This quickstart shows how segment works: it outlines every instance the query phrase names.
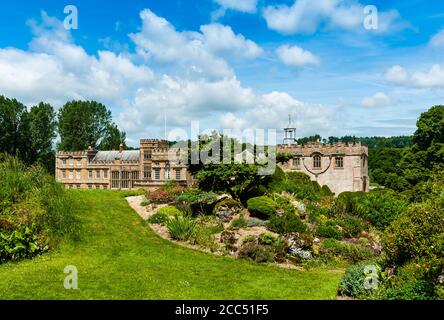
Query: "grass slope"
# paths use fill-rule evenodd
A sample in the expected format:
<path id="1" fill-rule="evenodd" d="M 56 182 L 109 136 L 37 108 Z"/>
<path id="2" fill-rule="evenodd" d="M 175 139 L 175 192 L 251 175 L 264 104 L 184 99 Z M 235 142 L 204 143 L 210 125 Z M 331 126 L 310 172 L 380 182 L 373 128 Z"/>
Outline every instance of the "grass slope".
<path id="1" fill-rule="evenodd" d="M 239 260 L 202 253 L 173 244 L 157 236 L 147 225 L 127 204 L 123 192 L 89 191 L 72 191 L 79 202 L 75 210 L 84 223 L 83 238 L 77 243 L 62 243 L 56 250 L 32 260 L 0 265 L 0 299 L 329 299 L 334 298 L 337 286 L 341 273 L 330 272 L 326 270 L 308 271 L 287 270 L 273 266 L 260 265 Z M 79 273 L 79 290 L 64 290 L 63 282 L 66 275 L 63 271 L 66 265 L 76 265 Z"/>

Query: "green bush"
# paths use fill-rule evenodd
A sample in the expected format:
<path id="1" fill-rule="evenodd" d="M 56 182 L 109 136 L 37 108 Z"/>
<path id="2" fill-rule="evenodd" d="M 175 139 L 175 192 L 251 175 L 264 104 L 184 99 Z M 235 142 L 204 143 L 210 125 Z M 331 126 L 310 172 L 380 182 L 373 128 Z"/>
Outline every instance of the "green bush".
<path id="1" fill-rule="evenodd" d="M 213 236 L 221 231 L 223 231 L 219 228 L 214 226 L 198 225 L 190 240 L 191 243 L 199 245 L 205 248 L 208 248 L 214 251 L 216 250 L 218 246 L 215 242 L 215 237 Z"/>
<path id="2" fill-rule="evenodd" d="M 192 218 L 180 217 L 177 216 L 167 222 L 167 227 L 170 234 L 172 238 L 176 240 L 185 241 L 190 240 L 193 236 L 196 230 L 197 224 Z"/>
<path id="3" fill-rule="evenodd" d="M 401 265 L 407 262 L 423 258 L 428 259 L 439 259 L 444 251 L 444 207 L 439 203 L 427 202 L 429 203 L 413 204 L 392 223 L 385 231 L 382 238 L 383 246 L 383 250 L 389 262 Z"/>
<path id="4" fill-rule="evenodd" d="M 238 218 L 233 219 L 230 225 L 231 228 L 234 229 L 238 229 L 247 227 L 247 221 L 242 213 Z"/>
<path id="5" fill-rule="evenodd" d="M 221 207 L 233 208 L 239 211 L 243 208 L 241 203 L 231 198 L 226 198 L 221 201 L 217 202 L 213 210 L 214 215 Z"/>
<path id="6" fill-rule="evenodd" d="M 359 244 L 347 243 L 343 243 L 338 241 L 334 239 L 327 239 L 322 242 L 321 248 L 321 252 L 331 258 L 339 257 L 352 263 L 356 263 L 360 261 L 370 259 L 374 257 L 374 253 L 368 248 L 364 246 Z"/>
<path id="7" fill-rule="evenodd" d="M 269 217 L 275 214 L 277 209 L 277 204 L 271 199 L 265 196 L 261 196 L 259 197 L 252 198 L 247 201 L 247 203 L 248 209 L 250 213 L 255 214 L 261 216 Z"/>
<path id="8" fill-rule="evenodd" d="M 349 213 L 355 213 L 357 204 L 366 196 L 366 193 L 360 191 L 358 192 L 343 192 L 339 194 L 337 198 L 335 198 L 333 205 L 331 209 L 331 216 L 338 216 L 343 215 Z"/>
<path id="9" fill-rule="evenodd" d="M 171 217 L 180 216 L 182 215 L 182 213 L 179 209 L 174 206 L 165 206 L 160 208 L 155 212 L 162 214 L 164 214 Z"/>
<path id="10" fill-rule="evenodd" d="M 284 213 L 280 216 L 274 214 L 270 219 L 267 228 L 277 233 L 282 234 L 290 233 L 295 232 L 303 233 L 307 232 L 307 227 L 298 215 L 293 213 Z"/>
<path id="11" fill-rule="evenodd" d="M 239 258 L 250 260 L 261 263 L 273 262 L 274 260 L 274 253 L 266 246 L 257 244 L 253 242 L 246 242 L 240 247 L 238 255 L 239 255 Z"/>
<path id="12" fill-rule="evenodd" d="M 0 154 L 0 231 L 9 233 L 15 231 L 20 233 L 27 228 L 31 229 L 31 234 L 37 236 L 41 243 L 48 243 L 49 247 L 54 247 L 61 239 L 66 237 L 76 241 L 81 235 L 81 224 L 74 214 L 77 204 L 72 195 L 40 166 L 27 167 L 14 157 Z"/>
<path id="13" fill-rule="evenodd" d="M 316 229 L 316 235 L 320 237 L 328 238 L 332 238 L 338 240 L 342 240 L 343 238 L 342 232 L 340 231 L 336 225 L 329 223 L 323 223 L 319 225 L 318 225 Z"/>
<path id="14" fill-rule="evenodd" d="M 342 226 L 342 231 L 343 235 L 347 238 L 350 238 L 358 236 L 362 231 L 364 231 L 368 230 L 368 226 L 362 218 L 348 214 L 337 218 L 333 220 L 335 224 L 340 226 L 341 228 Z"/>
<path id="15" fill-rule="evenodd" d="M 383 190 L 385 191 L 374 191 L 369 193 L 364 197 L 362 197 L 356 205 L 355 211 L 359 216 L 368 221 L 381 230 L 385 229 L 395 218 L 405 210 L 406 204 L 399 196 L 392 192 L 390 192 Z"/>
<path id="16" fill-rule="evenodd" d="M 148 222 L 152 224 L 159 224 L 164 225 L 169 221 L 170 217 L 168 214 L 160 212 L 158 212 L 149 217 Z"/>
<path id="17" fill-rule="evenodd" d="M 369 260 L 367 261 L 363 261 L 358 264 L 352 266 L 348 268 L 343 276 L 340 281 L 338 293 L 343 296 L 358 298 L 365 298 L 371 295 L 373 289 L 366 289 L 364 285 L 366 277 L 369 275 L 365 273 L 366 266 L 373 266 L 378 271 L 380 270 L 379 266 L 373 261 Z M 379 274 L 374 276 L 379 278 Z"/>
<path id="18" fill-rule="evenodd" d="M 31 258 L 40 254 L 48 250 L 48 246 L 41 243 L 38 239 L 37 235 L 32 233 L 31 229 L 26 227 L 21 230 L 16 230 L 9 233 L 5 232 L 0 232 L 0 264 L 9 261 L 16 261 L 27 258 Z"/>
<path id="19" fill-rule="evenodd" d="M 184 204 L 188 205 L 193 215 L 206 214 L 211 214 L 217 201 L 217 195 L 213 192 L 209 192 L 203 191 L 199 189 L 186 189 L 183 193 L 179 195 L 175 198 L 175 202 L 180 204 Z"/>
<path id="20" fill-rule="evenodd" d="M 378 292 L 377 298 L 387 300 L 430 300 L 436 298 L 435 285 L 427 266 L 415 263 L 410 263 L 401 267 L 396 271 L 396 275 L 387 280 L 383 285 Z"/>

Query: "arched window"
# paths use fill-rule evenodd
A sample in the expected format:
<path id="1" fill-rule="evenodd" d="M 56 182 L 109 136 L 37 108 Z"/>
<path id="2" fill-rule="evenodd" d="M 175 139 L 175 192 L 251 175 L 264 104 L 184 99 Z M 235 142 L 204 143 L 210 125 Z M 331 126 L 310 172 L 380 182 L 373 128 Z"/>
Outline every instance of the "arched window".
<path id="1" fill-rule="evenodd" d="M 313 158 L 313 168 L 318 169 L 322 168 L 321 167 L 321 156 L 319 155 L 315 155 Z"/>

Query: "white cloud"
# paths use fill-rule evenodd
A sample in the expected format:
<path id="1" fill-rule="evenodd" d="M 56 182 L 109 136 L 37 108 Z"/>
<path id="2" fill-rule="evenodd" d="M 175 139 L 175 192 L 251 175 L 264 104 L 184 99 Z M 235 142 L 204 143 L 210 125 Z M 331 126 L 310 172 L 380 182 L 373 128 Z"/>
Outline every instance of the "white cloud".
<path id="1" fill-rule="evenodd" d="M 430 39 L 429 44 L 432 48 L 433 47 L 437 48 L 444 47 L 444 29 L 442 29 Z"/>
<path id="2" fill-rule="evenodd" d="M 257 4 L 258 0 L 213 0 L 223 8 L 247 13 L 255 13 L 257 9 Z"/>
<path id="3" fill-rule="evenodd" d="M 372 96 L 368 96 L 363 98 L 362 103 L 363 106 L 368 107 L 378 107 L 390 105 L 392 101 L 391 100 L 385 93 L 381 92 L 377 92 Z"/>
<path id="4" fill-rule="evenodd" d="M 276 51 L 276 53 L 279 58 L 284 64 L 288 66 L 301 67 L 305 65 L 314 65 L 319 64 L 319 59 L 314 55 L 312 53 L 297 46 L 293 46 L 291 47 L 287 45 L 284 45 L 279 47 Z"/>
<path id="5" fill-rule="evenodd" d="M 365 18 L 364 5 L 354 0 L 318 0 L 314 1 L 306 0 L 295 0 L 292 6 L 282 5 L 272 5 L 268 6 L 264 9 L 263 14 L 269 28 L 278 32 L 285 34 L 311 34 L 315 32 L 320 28 L 337 28 L 349 30 L 364 30 L 363 23 Z M 399 13 L 395 10 L 391 10 L 384 12 L 379 12 L 379 23 L 378 28 L 374 33 L 383 33 L 398 30 L 407 24 L 401 21 Z"/>
<path id="6" fill-rule="evenodd" d="M 391 82 L 401 84 L 405 83 L 408 79 L 408 75 L 406 70 L 402 67 L 399 65 L 395 65 L 388 69 L 385 73 L 385 79 Z"/>
<path id="7" fill-rule="evenodd" d="M 263 50 L 254 42 L 245 38 L 243 35 L 234 33 L 231 27 L 222 25 L 217 23 L 201 26 L 200 29 L 203 35 L 203 41 L 208 50 L 214 53 L 234 55 L 235 56 L 245 58 L 255 58 L 263 54 Z"/>
<path id="8" fill-rule="evenodd" d="M 181 71 L 183 75 L 214 80 L 221 79 L 234 76 L 234 72 L 228 65 L 226 61 L 217 55 L 219 53 L 230 53 L 243 58 L 254 58 L 261 54 L 262 50 L 252 41 L 239 34 L 235 35 L 231 28 L 218 24 L 214 24 L 206 25 L 201 27 L 202 33 L 186 31 L 180 32 L 176 31 L 173 25 L 165 19 L 156 15 L 147 8 L 141 12 L 140 16 L 142 20 L 142 27 L 141 31 L 130 35 L 131 39 L 135 42 L 139 55 L 143 56 L 147 61 L 151 59 L 158 63 L 162 64 L 166 67 L 174 68 L 175 72 Z"/>
<path id="9" fill-rule="evenodd" d="M 392 67 L 385 72 L 385 79 L 391 82 L 398 84 L 416 87 L 421 88 L 444 88 L 444 68 L 442 68 L 440 64 L 435 64 L 427 71 L 418 71 L 410 73 L 408 72 L 402 67 L 398 65 Z"/>
<path id="10" fill-rule="evenodd" d="M 300 124 L 321 126 L 325 129 L 331 127 L 329 117 L 332 113 L 321 106 L 304 104 L 284 92 L 260 93 L 240 83 L 226 61 L 216 54 L 228 53 L 245 58 L 252 58 L 261 53 L 261 49 L 242 36 L 234 34 L 230 28 L 218 24 L 203 26 L 202 33 L 179 32 L 167 21 L 146 9 L 141 14 L 143 26 L 140 32 L 132 35 L 137 46 L 138 54 L 119 54 L 109 51 L 100 51 L 91 55 L 75 43 L 60 21 L 42 14 L 42 23 L 30 22 L 34 37 L 26 51 L 13 48 L 0 48 L 0 93 L 16 98 L 29 105 L 43 100 L 57 107 L 72 99 L 96 100 L 105 104 L 113 110 L 114 118 L 121 128 L 126 131 L 131 142 L 143 137 L 158 137 L 163 130 L 164 113 L 170 126 L 189 127 L 191 120 L 200 120 L 203 126 L 231 125 L 255 128 L 269 127 L 279 129 L 289 113 L 297 111 Z M 224 40 L 223 44 L 214 43 L 217 36 Z M 139 59 L 141 54 L 146 59 Z"/>

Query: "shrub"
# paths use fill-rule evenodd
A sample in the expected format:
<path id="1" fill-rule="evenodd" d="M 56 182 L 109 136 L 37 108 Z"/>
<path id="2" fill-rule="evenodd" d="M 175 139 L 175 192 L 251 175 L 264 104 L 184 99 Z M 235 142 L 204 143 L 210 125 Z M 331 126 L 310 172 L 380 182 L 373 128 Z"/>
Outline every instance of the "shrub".
<path id="1" fill-rule="evenodd" d="M 167 227 L 170 234 L 172 238 L 176 240 L 185 241 L 189 240 L 193 236 L 197 226 L 197 224 L 192 218 L 178 217 L 176 216 L 175 218 L 171 219 L 167 222 Z"/>
<path id="2" fill-rule="evenodd" d="M 191 243 L 199 245 L 205 248 L 209 248 L 213 251 L 215 251 L 218 247 L 214 240 L 214 234 L 220 232 L 220 229 L 213 226 L 198 225 L 190 240 Z"/>
<path id="3" fill-rule="evenodd" d="M 139 204 L 143 207 L 145 207 L 149 205 L 149 201 L 145 199 L 146 200 L 144 200 Z"/>
<path id="4" fill-rule="evenodd" d="M 7 261 L 16 261 L 27 258 L 31 258 L 40 254 L 48 250 L 48 246 L 44 244 L 40 243 L 36 234 L 33 234 L 31 230 L 27 226 L 21 230 L 16 230 L 9 233 L 5 232 L 0 232 L 0 264 Z"/>
<path id="5" fill-rule="evenodd" d="M 179 209 L 174 206 L 166 206 L 159 208 L 157 211 L 157 213 L 164 214 L 170 217 L 181 216 L 182 214 L 182 213 Z"/>
<path id="6" fill-rule="evenodd" d="M 214 214 L 222 207 L 226 207 L 231 209 L 242 210 L 243 207 L 242 207 L 241 203 L 231 198 L 226 198 L 218 202 L 217 203 L 214 208 L 213 212 Z"/>
<path id="7" fill-rule="evenodd" d="M 175 200 L 178 203 L 188 204 L 191 210 L 192 214 L 196 215 L 201 214 L 208 214 L 212 213 L 217 200 L 217 195 L 213 192 L 208 192 L 197 189 L 186 189 L 183 193 L 176 197 Z"/>
<path id="8" fill-rule="evenodd" d="M 275 214 L 275 213 L 277 209 L 277 204 L 271 199 L 265 196 L 261 196 L 259 197 L 252 198 L 247 201 L 247 203 L 248 209 L 250 213 L 255 214 L 261 216 L 269 217 Z"/>
<path id="9" fill-rule="evenodd" d="M 389 262 L 401 265 L 410 261 L 422 258 L 429 259 L 439 259 L 444 251 L 444 207 L 438 203 L 430 203 L 413 204 L 392 223 L 385 231 L 382 238 L 384 252 Z"/>
<path id="10" fill-rule="evenodd" d="M 361 218 L 349 214 L 344 216 L 337 218 L 333 220 L 335 224 L 340 226 L 341 228 L 342 226 L 342 232 L 345 237 L 350 238 L 358 236 L 360 232 L 365 231 L 363 230 L 368 230 L 368 226 L 362 218 Z"/>
<path id="11" fill-rule="evenodd" d="M 267 226 L 270 230 L 280 234 L 284 234 L 288 233 L 297 232 L 303 233 L 307 231 L 307 227 L 300 218 L 299 216 L 293 213 L 284 213 L 280 216 L 274 215 L 271 217 Z"/>
<path id="12" fill-rule="evenodd" d="M 327 223 L 320 224 L 316 229 L 316 235 L 320 237 L 331 238 L 338 240 L 342 240 L 343 239 L 342 232 L 338 229 L 336 225 L 327 222 Z"/>
<path id="13" fill-rule="evenodd" d="M 331 257 L 336 257 L 338 256 L 352 263 L 355 263 L 363 260 L 367 260 L 374 257 L 373 252 L 368 248 L 362 245 L 349 243 L 343 243 L 338 241 L 334 239 L 327 239 L 322 242 L 321 248 L 321 252 Z"/>
<path id="14" fill-rule="evenodd" d="M 243 244 L 239 250 L 239 256 L 240 258 L 250 260 L 261 263 L 273 262 L 274 258 L 274 254 L 270 251 L 270 249 L 265 246 L 257 244 L 253 242 L 248 242 Z"/>
<path id="15" fill-rule="evenodd" d="M 369 221 L 376 227 L 381 230 L 385 229 L 395 218 L 405 210 L 406 204 L 399 196 L 391 192 L 385 191 L 376 191 L 368 193 L 365 197 L 362 197 L 356 205 L 356 213 L 361 217 Z"/>
<path id="16" fill-rule="evenodd" d="M 357 298 L 363 298 L 368 297 L 372 293 L 371 289 L 366 289 L 364 285 L 366 277 L 369 275 L 365 273 L 367 266 L 373 266 L 378 271 L 380 270 L 379 266 L 372 260 L 363 261 L 358 264 L 352 266 L 348 268 L 343 276 L 340 281 L 338 292 L 340 295 L 345 296 Z M 379 277 L 379 272 L 378 275 L 374 275 Z"/>
<path id="17" fill-rule="evenodd" d="M 167 223 L 169 221 L 170 217 L 168 214 L 160 212 L 158 212 L 149 217 L 148 222 L 152 224 L 159 224 L 163 225 Z"/>
<path id="18" fill-rule="evenodd" d="M 247 227 L 247 221 L 244 216 L 244 215 L 241 214 L 238 218 L 233 219 L 230 226 L 233 229 L 238 229 Z"/>
<path id="19" fill-rule="evenodd" d="M 396 275 L 386 282 L 379 292 L 378 297 L 387 300 L 426 300 L 435 299 L 435 285 L 426 266 L 414 263 L 410 263 L 397 269 Z"/>
<path id="20" fill-rule="evenodd" d="M 338 197 L 334 199 L 333 205 L 331 209 L 331 216 L 337 216 L 355 212 L 357 203 L 364 197 L 365 197 L 366 193 L 360 191 L 358 192 L 343 192 L 338 195 Z"/>

